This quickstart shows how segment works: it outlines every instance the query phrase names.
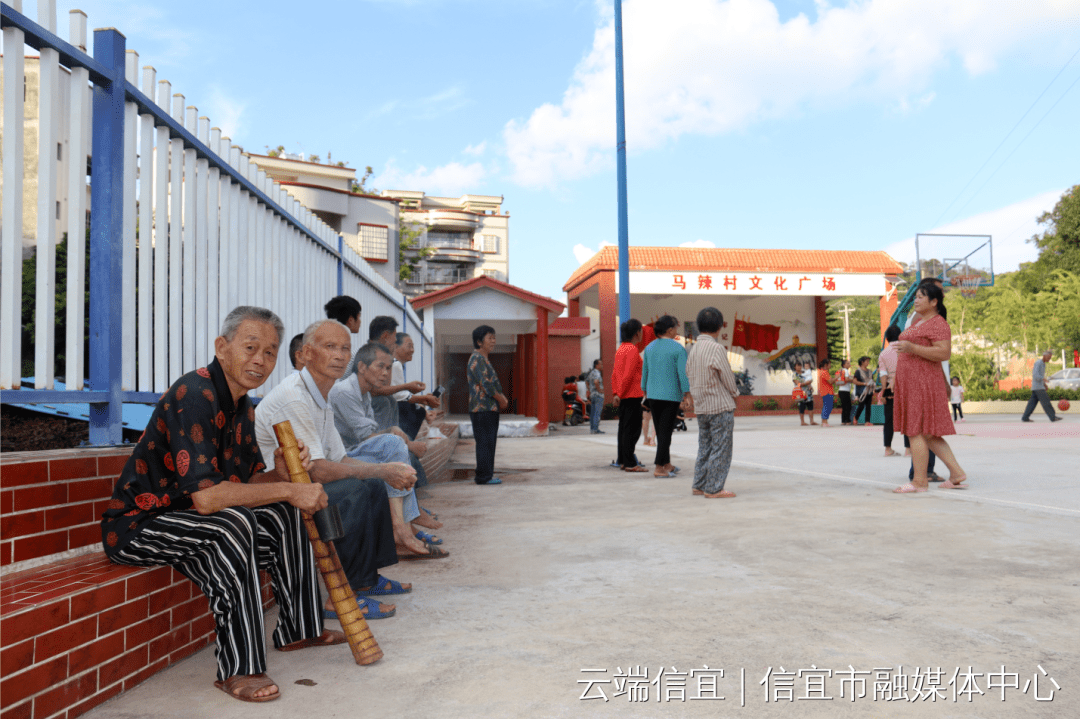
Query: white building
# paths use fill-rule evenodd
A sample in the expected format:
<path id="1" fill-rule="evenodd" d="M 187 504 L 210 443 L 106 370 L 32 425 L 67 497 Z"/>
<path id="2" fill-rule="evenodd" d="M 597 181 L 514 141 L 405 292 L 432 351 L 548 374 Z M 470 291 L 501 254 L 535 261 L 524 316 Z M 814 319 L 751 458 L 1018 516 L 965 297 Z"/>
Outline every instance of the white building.
<path id="1" fill-rule="evenodd" d="M 415 246 L 406 250 L 406 256 L 414 258 L 423 253 L 415 269 L 400 288 L 407 296 L 415 296 L 480 276 L 486 276 L 509 283 L 509 214 L 502 212 L 503 197 L 467 194 L 457 198 L 431 196 L 419 191 L 386 190 L 381 195 L 400 201 L 401 222 L 423 231 Z"/>
<path id="2" fill-rule="evenodd" d="M 377 273 L 394 286 L 398 286 L 398 257 L 397 248 L 399 213 L 397 200 L 391 197 L 362 194 L 351 191 L 357 176 L 353 168 L 306 161 L 295 156 L 274 157 L 247 153 L 250 160 L 280 184 L 294 197 L 342 236 L 345 242 L 370 264 Z"/>

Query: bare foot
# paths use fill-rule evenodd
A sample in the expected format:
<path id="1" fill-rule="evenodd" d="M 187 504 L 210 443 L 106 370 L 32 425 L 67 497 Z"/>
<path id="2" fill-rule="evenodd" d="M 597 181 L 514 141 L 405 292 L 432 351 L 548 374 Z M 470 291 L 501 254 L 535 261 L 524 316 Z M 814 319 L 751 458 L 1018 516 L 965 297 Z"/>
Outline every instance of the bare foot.
<path id="1" fill-rule="evenodd" d="M 414 524 L 429 529 L 437 530 L 442 528 L 444 525 L 440 521 L 436 520 L 424 511 L 421 511 L 420 515 L 411 522 Z"/>
<path id="2" fill-rule="evenodd" d="M 421 554 L 427 553 L 427 549 L 426 545 L 414 536 L 409 535 L 402 536 L 395 530 L 395 542 L 399 550 L 403 550 L 408 553 Z"/>

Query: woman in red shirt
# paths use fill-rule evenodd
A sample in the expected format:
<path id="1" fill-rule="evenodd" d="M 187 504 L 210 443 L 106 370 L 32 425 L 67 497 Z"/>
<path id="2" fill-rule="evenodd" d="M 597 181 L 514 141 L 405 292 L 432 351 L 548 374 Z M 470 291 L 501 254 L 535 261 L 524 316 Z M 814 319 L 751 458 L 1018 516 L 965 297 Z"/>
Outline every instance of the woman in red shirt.
<path id="1" fill-rule="evenodd" d="M 824 358 L 819 363 L 819 394 L 822 399 L 822 408 L 821 412 L 822 422 L 821 424 L 824 428 L 829 426 L 828 419 L 832 411 L 834 400 L 834 392 L 835 392 L 830 373 L 830 358 Z"/>
<path id="2" fill-rule="evenodd" d="M 642 337 L 642 324 L 635 318 L 622 323 L 620 330 L 622 342 L 616 353 L 613 365 L 612 380 L 613 401 L 618 410 L 619 417 L 618 434 L 618 455 L 616 461 L 619 467 L 628 472 L 644 472 L 647 468 L 639 465 L 635 458 L 636 443 L 640 437 L 642 424 L 642 408 L 641 404 L 644 394 L 641 386 L 642 360 L 636 343 L 640 342 Z"/>

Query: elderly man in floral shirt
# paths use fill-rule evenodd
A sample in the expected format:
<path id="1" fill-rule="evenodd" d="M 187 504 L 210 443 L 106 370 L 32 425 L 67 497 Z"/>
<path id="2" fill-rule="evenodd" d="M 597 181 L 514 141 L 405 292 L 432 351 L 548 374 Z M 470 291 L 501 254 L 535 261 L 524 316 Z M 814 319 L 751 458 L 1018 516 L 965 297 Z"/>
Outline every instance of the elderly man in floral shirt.
<path id="1" fill-rule="evenodd" d="M 472 332 L 474 351 L 468 360 L 467 373 L 469 392 L 469 409 L 475 440 L 476 464 L 475 483 L 480 484 L 501 484 L 501 479 L 494 476 L 494 460 L 499 423 L 499 412 L 506 409 L 508 404 L 497 375 L 489 360 L 489 356 L 496 346 L 496 336 L 494 328 L 483 324 Z"/>
<path id="2" fill-rule="evenodd" d="M 241 306 L 230 312 L 215 343 L 215 359 L 210 365 L 181 376 L 158 402 L 149 423 L 115 485 L 113 496 L 102 519 L 104 552 L 115 563 L 142 566 L 169 565 L 193 580 L 207 596 L 217 626 L 217 687 L 243 701 L 266 702 L 280 697 L 277 685 L 267 676 L 259 570 L 269 571 L 280 612 L 272 640 L 279 651 L 343 643 L 342 632 L 324 631 L 313 555 L 299 512 L 314 512 L 327 506 L 327 495 L 320 484 L 291 484 L 283 461 L 277 461 L 278 470 L 269 474 L 254 432 L 254 408 L 246 392 L 261 386 L 274 369 L 284 330 L 281 320 L 267 309 Z M 301 460 L 310 467 L 310 452 L 303 447 Z"/>

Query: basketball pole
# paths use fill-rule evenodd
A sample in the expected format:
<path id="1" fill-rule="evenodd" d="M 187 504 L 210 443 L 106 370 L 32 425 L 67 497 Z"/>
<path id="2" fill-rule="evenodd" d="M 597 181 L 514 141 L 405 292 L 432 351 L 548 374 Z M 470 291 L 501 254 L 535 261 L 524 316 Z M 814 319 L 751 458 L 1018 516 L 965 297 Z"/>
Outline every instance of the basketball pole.
<path id="1" fill-rule="evenodd" d="M 617 156 L 618 239 L 619 317 L 620 323 L 631 319 L 630 304 L 627 195 L 626 178 L 626 151 L 623 68 L 622 23 L 622 0 L 614 0 L 615 22 L 616 92 Z"/>

